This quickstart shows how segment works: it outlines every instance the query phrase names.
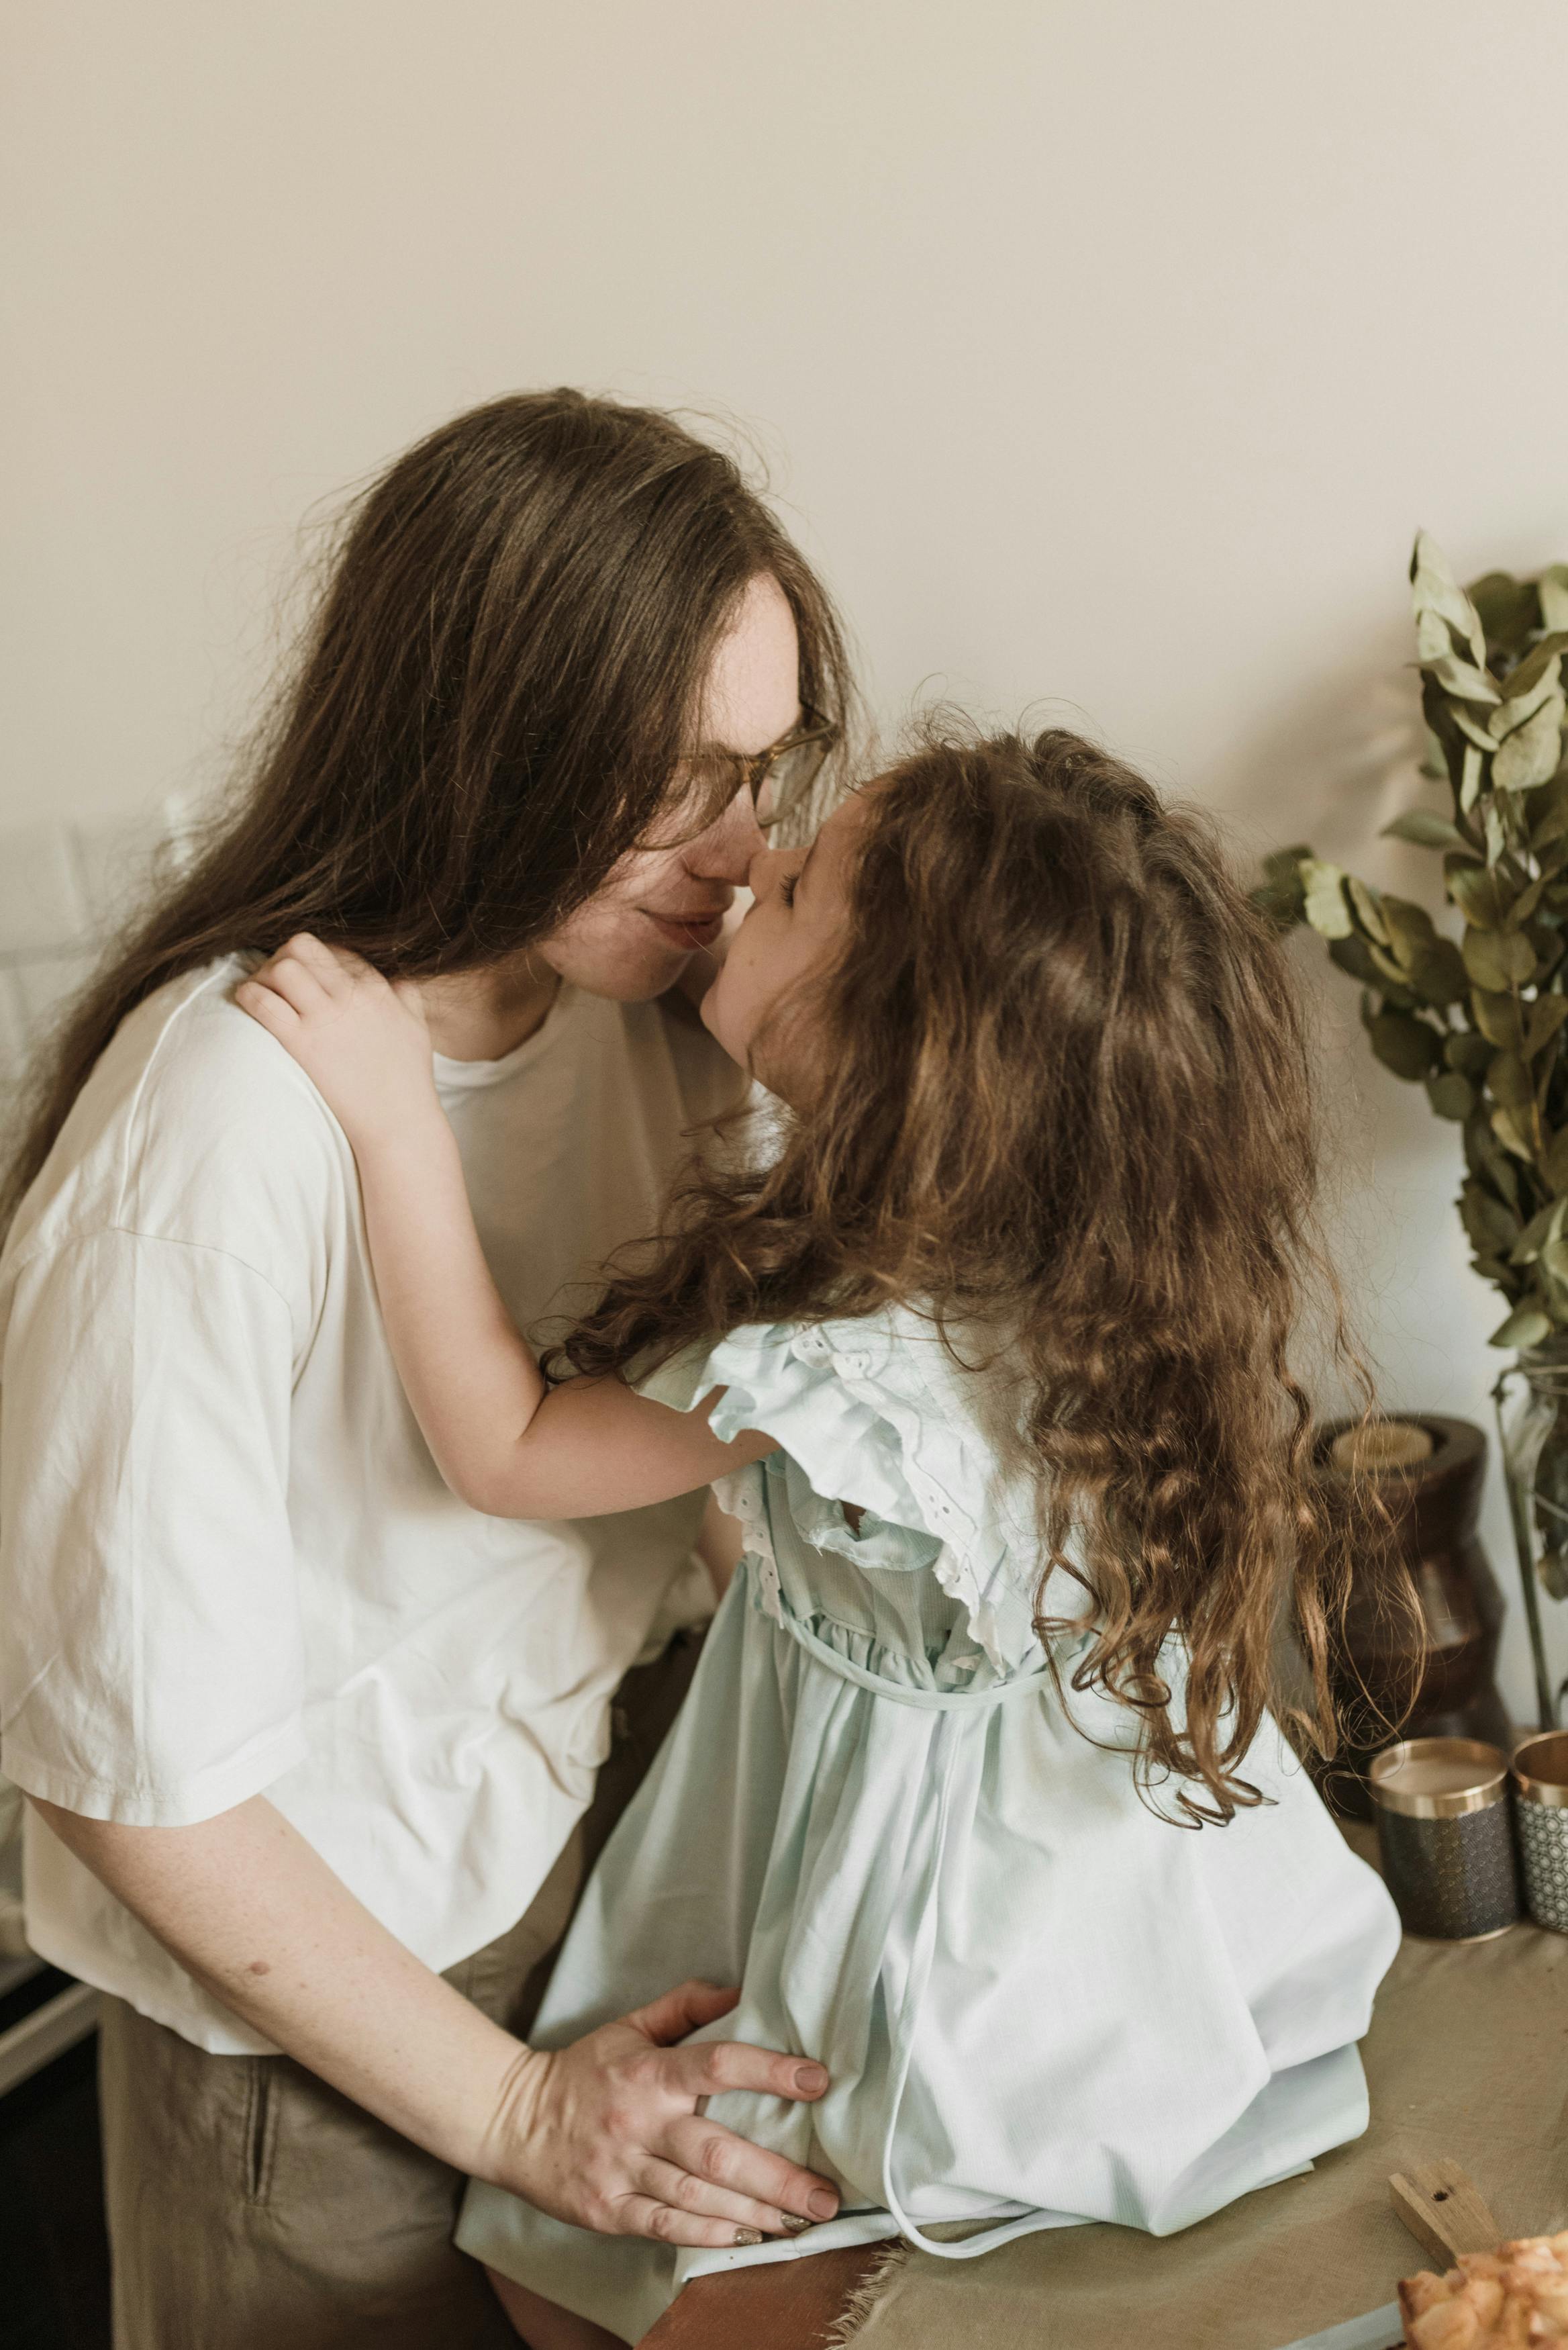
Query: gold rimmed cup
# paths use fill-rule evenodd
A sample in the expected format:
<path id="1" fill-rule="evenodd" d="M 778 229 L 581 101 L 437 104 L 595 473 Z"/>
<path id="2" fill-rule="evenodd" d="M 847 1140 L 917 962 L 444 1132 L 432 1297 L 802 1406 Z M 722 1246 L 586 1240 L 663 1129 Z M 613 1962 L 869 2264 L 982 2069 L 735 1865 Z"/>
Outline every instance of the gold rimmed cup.
<path id="1" fill-rule="evenodd" d="M 1420 1938 L 1460 1941 L 1486 1939 L 1507 1930 L 1520 1917 L 1519 1884 L 1509 1801 L 1509 1761 L 1501 1750 L 1478 1740 L 1431 1738 L 1399 1742 L 1373 1759 L 1368 1776 L 1386 1878 L 1407 1931 Z"/>
<path id="2" fill-rule="evenodd" d="M 1531 1917 L 1540 1925 L 1558 1933 L 1568 1934 L 1568 1732 L 1550 1732 L 1528 1738 L 1516 1748 L 1512 1762 L 1514 1815 L 1525 1899 Z"/>

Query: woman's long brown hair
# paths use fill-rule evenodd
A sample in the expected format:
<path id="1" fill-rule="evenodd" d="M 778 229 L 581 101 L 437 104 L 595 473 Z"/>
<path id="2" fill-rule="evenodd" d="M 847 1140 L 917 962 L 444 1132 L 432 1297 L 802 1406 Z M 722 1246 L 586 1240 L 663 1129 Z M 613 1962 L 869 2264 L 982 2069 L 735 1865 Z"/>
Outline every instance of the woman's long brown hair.
<path id="1" fill-rule="evenodd" d="M 228 806 L 193 862 L 119 941 L 37 1066 L 20 1140 L 0 1191 L 0 1233 L 38 1170 L 92 1066 L 128 1013 L 164 983 L 231 951 L 269 951 L 299 929 L 358 950 L 390 974 L 417 977 L 467 969 L 529 946 L 589 897 L 660 810 L 682 757 L 708 660 L 752 577 L 772 572 L 793 608 L 801 644 L 801 699 L 819 719 L 842 722 L 850 688 L 841 632 L 824 588 L 734 463 L 666 415 L 563 390 L 497 399 L 439 428 L 400 458 L 347 511 L 336 563 Z"/>
<path id="2" fill-rule="evenodd" d="M 939 735 L 879 783 L 853 870 L 846 948 L 813 990 L 825 1079 L 767 1166 L 709 1165 L 680 1194 L 658 1258 L 622 1272 L 561 1351 L 575 1370 L 601 1375 L 746 1324 L 866 1314 L 894 1299 L 929 1307 L 948 1333 L 994 1330 L 1022 1401 L 1019 1425 L 1039 1481 L 1043 1565 L 1078 1582 L 1090 1643 L 1072 1673 L 1137 1716 L 1140 1785 L 1176 1780 L 1179 1814 L 1224 1822 L 1260 1797 L 1240 1768 L 1272 1699 L 1281 1615 L 1292 1613 L 1313 1686 L 1306 1716 L 1317 1743 L 1333 1747 L 1329 1632 L 1343 1603 L 1352 1520 L 1325 1513 L 1312 1472 L 1309 1402 L 1287 1359 L 1303 1282 L 1330 1275 L 1313 1240 L 1315 1146 L 1308 1064 L 1295 990 L 1278 940 L 1230 876 L 1212 828 L 1083 739 L 1051 732 L 981 741 Z M 1065 1620 L 1040 1617 L 1048 1645 Z"/>

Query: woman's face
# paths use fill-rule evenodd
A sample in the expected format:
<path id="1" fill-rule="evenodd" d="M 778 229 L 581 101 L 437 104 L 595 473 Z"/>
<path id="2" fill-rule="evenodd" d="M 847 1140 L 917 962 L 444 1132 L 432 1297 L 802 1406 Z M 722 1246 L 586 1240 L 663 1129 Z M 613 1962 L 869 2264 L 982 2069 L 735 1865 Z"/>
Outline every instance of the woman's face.
<path id="1" fill-rule="evenodd" d="M 750 795 L 742 790 L 713 823 L 694 837 L 682 837 L 681 811 L 672 807 L 666 827 L 671 845 L 645 847 L 621 858 L 600 889 L 534 951 L 566 980 L 599 995 L 629 1002 L 657 997 L 676 983 L 692 955 L 714 944 L 733 895 L 763 843 Z M 784 737 L 799 723 L 799 646 L 793 613 L 775 578 L 764 573 L 752 580 L 710 666 L 701 698 L 701 747 L 754 755 Z"/>
<path id="2" fill-rule="evenodd" d="M 868 817 L 867 795 L 862 792 L 846 798 L 826 821 L 809 848 L 756 851 L 747 876 L 754 901 L 737 929 L 722 971 L 701 1004 L 702 1022 L 733 1059 L 791 1106 L 803 1107 L 809 1100 L 821 1068 L 820 1048 L 808 983 L 821 974 L 840 951 L 849 916 L 849 887 L 855 855 Z"/>

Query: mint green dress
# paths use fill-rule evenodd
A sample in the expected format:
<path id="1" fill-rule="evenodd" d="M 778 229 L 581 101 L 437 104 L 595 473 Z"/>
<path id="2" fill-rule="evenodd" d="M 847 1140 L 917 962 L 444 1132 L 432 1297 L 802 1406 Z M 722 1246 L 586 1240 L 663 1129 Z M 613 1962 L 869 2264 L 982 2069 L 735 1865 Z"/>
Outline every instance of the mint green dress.
<path id="1" fill-rule="evenodd" d="M 692 1976 L 742 1986 L 739 2009 L 695 2038 L 733 2038 L 820 2058 L 832 2086 L 815 2106 L 731 2093 L 711 2100 L 717 2119 L 837 2183 L 841 2217 L 798 2238 L 733 2251 L 693 2251 L 578 2230 L 480 2182 L 469 2189 L 456 2241 L 499 2272 L 636 2343 L 691 2275 L 898 2234 L 945 2258 L 971 2258 L 1024 2230 L 1103 2219 L 1164 2235 L 1293 2172 L 1366 2126 L 1366 2091 L 1355 2046 L 1399 1938 L 1396 1913 L 1376 1875 L 1350 1853 L 1272 1721 L 1255 1742 L 1245 1770 L 1270 1802 L 1197 1832 L 1156 1816 L 1135 1791 L 1129 1714 L 1103 1699 L 1058 1695 L 1032 1626 L 1037 1549 L 1032 1492 L 998 1465 L 995 1380 L 957 1367 L 927 1321 L 899 1308 L 867 1320 L 744 1328 L 663 1366 L 643 1390 L 682 1410 L 722 1385 L 715 1430 L 764 1430 L 780 1448 L 718 1489 L 745 1527 L 745 1550 L 677 1724 L 597 1865 L 558 1960 L 534 2038 L 559 2046 Z M 971 2222 L 961 2240 L 931 2240 L 928 2228 Z"/>

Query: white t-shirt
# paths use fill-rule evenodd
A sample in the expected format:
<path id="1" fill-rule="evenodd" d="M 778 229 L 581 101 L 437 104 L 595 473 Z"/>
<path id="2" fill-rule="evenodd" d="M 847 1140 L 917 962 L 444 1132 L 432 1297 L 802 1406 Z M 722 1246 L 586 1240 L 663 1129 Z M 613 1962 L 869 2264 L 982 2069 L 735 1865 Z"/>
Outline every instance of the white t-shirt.
<path id="1" fill-rule="evenodd" d="M 23 1789 L 86 1816 L 176 1825 L 207 1818 L 264 1790 L 375 1915 L 429 1966 L 443 1970 L 506 1929 L 525 1908 L 591 1795 L 615 1684 L 638 1656 L 711 1605 L 694 1545 L 701 1497 L 572 1523 L 520 1523 L 476 1513 L 444 1487 L 402 1395 L 376 1305 L 351 1150 L 308 1077 L 231 1000 L 233 962 L 173 982 L 129 1016 L 85 1087 L 0 1257 L 0 1768 Z M 618 1244 L 652 1230 L 691 1127 L 734 1099 L 737 1074 L 696 1022 L 658 1004 L 622 1005 L 565 987 L 541 1030 L 503 1061 L 436 1064 L 488 1259 L 515 1318 L 530 1330 Z M 268 2044 L 203 1992 L 28 1809 L 26 1867 L 28 1933 L 39 1953 L 214 2053 L 264 2052 Z"/>

